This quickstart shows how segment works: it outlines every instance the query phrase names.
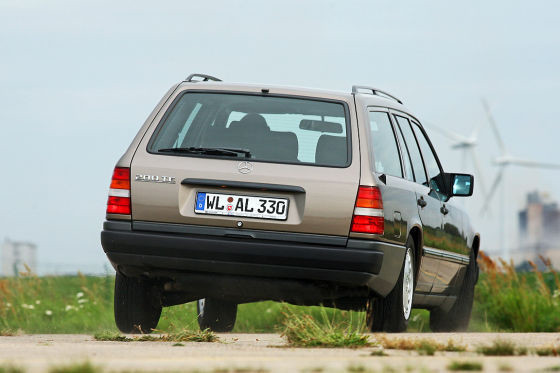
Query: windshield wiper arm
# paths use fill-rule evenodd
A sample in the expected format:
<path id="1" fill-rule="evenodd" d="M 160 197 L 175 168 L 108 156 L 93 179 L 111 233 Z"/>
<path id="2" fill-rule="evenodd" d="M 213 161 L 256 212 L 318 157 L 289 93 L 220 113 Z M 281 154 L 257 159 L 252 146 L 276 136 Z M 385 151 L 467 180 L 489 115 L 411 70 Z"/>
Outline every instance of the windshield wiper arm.
<path id="1" fill-rule="evenodd" d="M 198 154 L 219 155 L 232 156 L 232 155 L 239 156 L 237 155 L 242 154 L 248 158 L 252 156 L 249 150 L 242 149 L 226 148 L 215 148 L 193 147 L 177 147 L 175 148 L 166 148 L 158 149 L 158 152 L 170 152 L 185 153 Z"/>

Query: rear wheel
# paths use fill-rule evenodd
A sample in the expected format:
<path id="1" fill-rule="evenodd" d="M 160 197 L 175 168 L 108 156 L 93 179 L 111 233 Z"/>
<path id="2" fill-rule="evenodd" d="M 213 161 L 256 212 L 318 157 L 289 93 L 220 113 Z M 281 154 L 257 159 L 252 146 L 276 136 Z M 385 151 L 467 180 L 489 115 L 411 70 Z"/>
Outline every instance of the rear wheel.
<path id="1" fill-rule="evenodd" d="M 128 277 L 121 274 L 117 273 L 115 282 L 114 307 L 115 322 L 119 330 L 124 333 L 143 333 L 151 333 L 158 323 L 162 309 L 161 303 L 154 290 L 153 284 L 148 279 Z"/>
<path id="2" fill-rule="evenodd" d="M 407 243 L 404 261 L 398 281 L 392 291 L 384 298 L 371 298 L 368 303 L 366 313 L 366 322 L 370 331 L 375 332 L 402 332 L 406 331 L 411 312 L 415 280 L 414 277 L 415 272 L 414 261 L 414 241 L 410 238 Z"/>
<path id="3" fill-rule="evenodd" d="M 211 298 L 198 299 L 197 303 L 198 323 L 201 330 L 209 329 L 215 332 L 229 332 L 233 330 L 235 324 L 237 312 L 238 303 Z"/>
<path id="4" fill-rule="evenodd" d="M 445 311 L 437 308 L 430 311 L 430 327 L 433 332 L 442 332 L 463 331 L 467 329 L 469 324 L 474 298 L 474 290 L 478 277 L 478 267 L 473 249 L 471 250 L 470 259 L 460 292 L 456 301 L 449 311 Z"/>

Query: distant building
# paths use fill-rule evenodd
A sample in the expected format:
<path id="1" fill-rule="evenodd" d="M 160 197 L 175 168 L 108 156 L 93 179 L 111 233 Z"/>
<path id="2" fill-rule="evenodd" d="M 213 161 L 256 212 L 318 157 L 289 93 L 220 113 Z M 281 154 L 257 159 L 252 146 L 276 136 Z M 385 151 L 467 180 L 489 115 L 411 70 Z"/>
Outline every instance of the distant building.
<path id="1" fill-rule="evenodd" d="M 540 255 L 551 259 L 556 268 L 560 268 L 560 209 L 557 202 L 551 200 L 550 195 L 535 191 L 527 194 L 527 204 L 525 208 L 519 212 L 519 250 L 516 256 L 516 261 L 522 259 L 535 261 Z"/>
<path id="2" fill-rule="evenodd" d="M 2 245 L 1 256 L 2 276 L 16 276 L 23 272 L 27 272 L 26 265 L 34 273 L 36 273 L 36 252 L 37 248 L 35 244 L 27 242 L 13 242 L 7 239 L 6 239 Z"/>

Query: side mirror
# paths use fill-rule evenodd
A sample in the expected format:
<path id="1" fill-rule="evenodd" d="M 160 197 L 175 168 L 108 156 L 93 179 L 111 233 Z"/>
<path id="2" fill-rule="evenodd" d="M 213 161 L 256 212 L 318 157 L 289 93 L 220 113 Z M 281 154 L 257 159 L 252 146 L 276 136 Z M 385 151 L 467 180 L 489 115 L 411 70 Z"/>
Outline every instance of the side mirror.
<path id="1" fill-rule="evenodd" d="M 474 180 L 474 176 L 469 174 L 458 174 L 452 173 L 450 174 L 446 174 L 448 182 L 449 188 L 450 196 L 454 196 L 465 197 L 473 195 Z"/>

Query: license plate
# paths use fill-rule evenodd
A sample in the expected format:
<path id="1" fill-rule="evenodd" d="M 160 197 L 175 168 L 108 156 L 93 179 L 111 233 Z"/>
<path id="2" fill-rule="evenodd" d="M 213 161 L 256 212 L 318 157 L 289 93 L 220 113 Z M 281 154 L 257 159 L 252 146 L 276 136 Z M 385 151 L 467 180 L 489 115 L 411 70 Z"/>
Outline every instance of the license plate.
<path id="1" fill-rule="evenodd" d="M 229 194 L 225 194 L 198 192 L 196 198 L 195 213 L 200 214 L 220 215 L 229 216 L 281 220 L 286 220 L 288 211 L 288 199 L 267 197 L 245 196 Z"/>

